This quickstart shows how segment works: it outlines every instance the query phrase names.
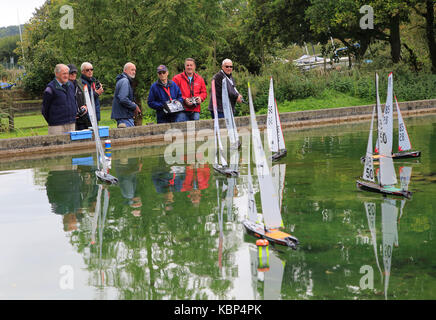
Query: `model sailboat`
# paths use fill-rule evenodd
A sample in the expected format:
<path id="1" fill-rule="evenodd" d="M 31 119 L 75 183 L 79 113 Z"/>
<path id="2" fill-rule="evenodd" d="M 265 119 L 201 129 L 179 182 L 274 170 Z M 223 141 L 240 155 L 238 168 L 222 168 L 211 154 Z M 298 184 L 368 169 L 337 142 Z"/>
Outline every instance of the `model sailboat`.
<path id="1" fill-rule="evenodd" d="M 276 161 L 285 156 L 286 156 L 287 152 L 285 146 L 283 134 L 281 126 L 280 119 L 276 102 L 274 96 L 273 80 L 271 76 L 270 81 L 268 103 L 267 126 L 267 132 L 269 145 L 270 149 L 273 154 L 271 158 L 272 161 Z"/>
<path id="2" fill-rule="evenodd" d="M 238 175 L 238 171 L 233 169 L 229 167 L 226 160 L 224 156 L 224 152 L 221 139 L 219 123 L 217 109 L 216 95 L 215 84 L 214 78 L 211 83 L 212 89 L 212 98 L 214 117 L 214 127 L 215 149 L 215 155 L 213 167 L 216 171 L 222 174 L 229 176 L 234 176 Z"/>
<path id="3" fill-rule="evenodd" d="M 250 209 L 248 219 L 244 220 L 243 224 L 249 234 L 251 234 L 258 238 L 263 238 L 273 243 L 291 247 L 295 249 L 299 242 L 297 238 L 289 234 L 279 230 L 283 225 L 279 204 L 279 199 L 277 190 L 274 186 L 265 154 L 264 150 L 262 146 L 260 134 L 256 120 L 251 93 L 250 86 L 248 85 L 249 104 L 252 132 L 252 136 L 254 155 L 260 190 L 263 218 L 263 223 L 259 222 L 257 218 L 254 218 L 255 204 L 251 194 L 249 198 L 249 202 L 253 207 Z"/>
<path id="4" fill-rule="evenodd" d="M 398 122 L 398 152 L 393 154 L 391 149 L 391 156 L 393 159 L 416 158 L 421 156 L 421 151 L 412 151 L 412 148 L 410 140 L 399 106 L 396 96 L 394 96 L 395 100 Z M 393 138 L 393 110 L 394 112 L 393 103 L 393 75 L 394 74 L 390 73 L 388 79 L 388 88 L 386 104 L 383 117 L 383 123 L 385 127 L 385 134 L 392 142 Z M 379 134 L 376 144 L 375 151 L 377 154 L 379 151 L 379 140 L 385 138 Z M 373 155 L 373 159 L 377 159 L 380 155 Z M 366 157 L 362 157 L 361 160 L 364 161 Z M 381 117 L 378 115 L 380 121 Z"/>
<path id="5" fill-rule="evenodd" d="M 381 116 L 381 110 L 378 91 L 378 76 L 376 73 L 376 105 L 378 117 L 378 132 L 380 148 L 379 152 L 380 158 L 379 157 L 380 165 L 379 184 L 375 183 L 375 179 L 373 159 L 372 148 L 372 137 L 375 108 L 373 110 L 365 160 L 363 175 L 363 180 L 357 180 L 357 187 L 363 190 L 391 195 L 403 196 L 410 199 L 411 192 L 394 186 L 397 182 L 397 180 L 392 158 L 392 134 L 389 134 L 392 124 L 392 108 L 386 102 L 385 114 L 383 118 Z M 391 85 L 392 77 L 388 80 Z"/>
<path id="6" fill-rule="evenodd" d="M 118 179 L 115 177 L 109 174 L 109 163 L 105 156 L 104 150 L 100 139 L 99 130 L 97 122 L 97 118 L 95 109 L 94 96 L 92 92 L 89 94 L 88 87 L 86 84 L 84 87 L 85 100 L 87 107 L 94 134 L 96 146 L 97 156 L 97 169 L 95 172 L 97 177 L 101 180 L 108 183 L 113 184 L 118 183 Z"/>

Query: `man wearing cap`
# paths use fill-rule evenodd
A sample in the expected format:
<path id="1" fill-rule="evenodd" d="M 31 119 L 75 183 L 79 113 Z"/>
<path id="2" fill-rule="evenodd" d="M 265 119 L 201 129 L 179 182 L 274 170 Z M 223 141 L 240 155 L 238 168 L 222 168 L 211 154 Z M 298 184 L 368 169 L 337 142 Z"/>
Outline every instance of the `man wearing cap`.
<path id="1" fill-rule="evenodd" d="M 200 120 L 201 102 L 206 101 L 207 95 L 206 86 L 204 80 L 200 75 L 195 72 L 196 66 L 194 58 L 187 58 L 185 61 L 185 67 L 184 72 L 178 74 L 173 77 L 173 81 L 178 85 L 181 91 L 183 100 L 184 101 L 183 105 L 185 110 L 183 113 L 185 114 L 186 121 L 193 120 Z"/>
<path id="2" fill-rule="evenodd" d="M 213 77 L 215 80 L 216 100 L 217 104 L 218 118 L 224 118 L 224 115 L 222 103 L 222 83 L 223 79 L 226 79 L 228 95 L 233 112 L 233 114 L 235 110 L 235 106 L 236 102 L 242 103 L 242 95 L 240 95 L 236 88 L 233 77 L 232 78 L 233 64 L 230 59 L 225 59 L 222 63 L 221 70 L 216 74 Z M 208 108 L 212 115 L 212 119 L 214 116 L 212 98 L 211 97 Z"/>
<path id="3" fill-rule="evenodd" d="M 91 125 L 87 112 L 87 108 L 84 94 L 83 89 L 83 85 L 79 85 L 77 80 L 77 76 L 78 70 L 74 64 L 68 64 L 69 70 L 69 80 L 72 84 L 74 89 L 77 111 L 75 130 L 81 130 L 88 129 Z"/>
<path id="4" fill-rule="evenodd" d="M 164 65 L 160 65 L 157 69 L 158 76 L 158 80 L 154 83 L 152 85 L 149 92 L 148 100 L 148 104 L 150 108 L 156 110 L 157 123 L 163 123 L 178 122 L 185 121 L 185 117 L 183 112 L 167 113 L 163 110 L 168 101 L 177 100 L 181 103 L 183 103 L 182 95 L 180 89 L 174 81 L 168 80 L 168 68 Z"/>
<path id="5" fill-rule="evenodd" d="M 116 77 L 116 84 L 112 107 L 111 119 L 115 119 L 117 122 L 117 127 L 120 128 L 132 127 L 135 126 L 134 121 L 134 116 L 140 114 L 141 112 L 140 108 L 135 102 L 134 92 L 132 84 L 134 79 L 136 75 L 136 67 L 133 63 L 129 62 L 124 65 L 123 72 Z"/>
<path id="6" fill-rule="evenodd" d="M 51 135 L 61 134 L 75 130 L 75 123 L 77 111 L 77 107 L 75 99 L 73 86 L 69 81 L 69 69 L 67 65 L 63 64 L 57 64 L 54 71 L 55 75 L 55 79 L 48 84 L 43 94 L 43 100 L 41 112 L 48 124 L 48 134 Z"/>

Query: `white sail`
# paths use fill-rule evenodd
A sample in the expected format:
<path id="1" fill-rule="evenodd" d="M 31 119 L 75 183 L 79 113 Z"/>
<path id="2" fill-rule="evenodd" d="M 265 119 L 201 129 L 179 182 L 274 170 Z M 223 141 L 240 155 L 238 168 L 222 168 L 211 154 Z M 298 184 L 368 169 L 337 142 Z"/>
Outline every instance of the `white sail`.
<path id="1" fill-rule="evenodd" d="M 250 86 L 248 86 L 249 103 L 252 133 L 252 138 L 257 172 L 260 189 L 262 209 L 265 225 L 269 228 L 277 228 L 283 225 L 279 206 L 278 196 L 273 184 L 265 154 L 261 141 L 260 134 L 255 116 Z"/>
<path id="2" fill-rule="evenodd" d="M 270 83 L 268 101 L 267 127 L 267 131 L 269 146 L 272 153 L 277 152 L 280 150 L 285 149 L 284 139 L 279 116 L 277 105 L 274 96 L 273 79 L 271 76 Z"/>
<path id="3" fill-rule="evenodd" d="M 383 186 L 392 185 L 396 185 L 397 181 L 395 170 L 392 157 L 389 157 L 381 156 L 379 160 L 380 164 L 380 184 Z"/>
<path id="4" fill-rule="evenodd" d="M 385 272 L 385 297 L 387 300 L 387 294 L 389 282 L 391 267 L 392 252 L 393 250 L 394 244 L 398 242 L 397 223 L 397 219 L 398 209 L 395 204 L 395 200 L 384 200 L 381 206 L 382 210 L 382 222 L 383 244 L 383 260 Z"/>
<path id="5" fill-rule="evenodd" d="M 374 203 L 369 203 L 365 202 L 364 204 L 365 206 L 368 223 L 369 228 L 371 233 L 373 247 L 377 265 L 381 276 L 382 279 L 384 277 L 383 276 L 379 262 L 377 251 L 377 247 L 376 228 L 376 204 Z"/>
<path id="6" fill-rule="evenodd" d="M 222 81 L 222 103 L 225 120 L 226 125 L 230 142 L 230 147 L 233 148 L 238 148 L 238 143 L 239 139 L 234 118 L 233 113 L 233 111 L 230 104 L 228 93 L 227 84 L 227 80 L 225 76 Z"/>
<path id="7" fill-rule="evenodd" d="M 215 141 L 214 139 L 215 147 L 215 153 L 214 164 L 216 165 L 220 164 L 224 166 L 227 166 L 227 162 L 223 154 L 224 153 L 220 134 L 219 120 L 218 117 L 216 100 L 215 81 L 213 78 L 211 85 L 212 87 L 212 99 L 213 103 L 214 121 L 214 135 Z"/>
<path id="8" fill-rule="evenodd" d="M 388 77 L 387 98 L 384 111 L 383 120 L 382 130 L 383 134 L 379 142 L 380 151 L 378 152 L 383 156 L 387 156 L 391 157 L 392 153 L 393 137 L 393 75 L 391 72 Z"/>
<path id="9" fill-rule="evenodd" d="M 376 94 L 377 104 L 378 126 L 378 139 L 380 148 L 378 153 L 381 155 L 380 160 L 380 184 L 383 186 L 396 184 L 397 180 L 393 163 L 392 156 L 392 137 L 389 143 L 389 136 L 386 132 L 386 127 L 387 129 L 392 131 L 392 125 L 389 129 L 389 123 L 392 122 L 392 110 L 389 110 L 389 106 L 388 101 L 387 101 L 385 109 L 385 114 L 383 117 L 382 115 L 379 97 L 378 86 L 378 76 L 376 73 Z M 391 84 L 391 91 L 392 89 L 392 73 L 387 81 Z M 388 87 L 388 98 L 389 96 L 389 85 Z M 392 104 L 391 102 L 390 109 L 392 109 Z"/>
<path id="10" fill-rule="evenodd" d="M 276 100 L 275 101 L 276 118 L 277 126 L 277 133 L 279 144 L 279 150 L 281 150 L 285 149 L 285 145 L 283 133 L 281 126 L 280 118 L 278 110 L 278 108 Z"/>
<path id="11" fill-rule="evenodd" d="M 379 142 L 383 137 L 383 114 L 380 103 L 378 86 L 379 78 L 377 73 L 375 74 L 376 84 L 376 98 L 377 118 L 377 124 L 378 124 L 377 128 L 378 136 L 377 134 L 376 151 L 378 153 L 380 153 Z"/>
<path id="12" fill-rule="evenodd" d="M 97 154 L 97 166 L 99 170 L 103 170 L 106 174 L 108 171 L 108 165 L 105 156 L 104 151 L 99 134 L 99 130 L 97 122 L 97 118 L 94 103 L 90 99 L 90 94 L 93 97 L 92 89 L 89 94 L 88 86 L 86 84 L 84 87 L 85 102 L 87 106 L 88 110 L 89 117 L 91 122 L 94 134 L 96 146 Z"/>
<path id="13" fill-rule="evenodd" d="M 398 149 L 400 152 L 405 151 L 411 150 L 412 148 L 408 133 L 402 116 L 400 110 L 396 96 L 395 97 L 396 107 L 398 118 L 398 123 L 399 127 L 398 132 L 399 136 L 398 145 Z"/>
<path id="14" fill-rule="evenodd" d="M 271 152 L 278 152 L 279 148 L 278 144 L 279 144 L 277 132 L 276 111 L 274 97 L 274 96 L 273 80 L 271 76 L 270 81 L 268 101 L 267 126 L 267 132 L 269 145 Z"/>
<path id="15" fill-rule="evenodd" d="M 372 143 L 373 137 L 373 125 L 376 108 L 374 106 L 371 122 L 369 136 L 367 145 L 367 149 L 365 158 L 365 162 L 363 174 L 363 177 L 365 180 L 375 182 L 374 171 L 373 158 L 372 149 L 373 141 Z"/>

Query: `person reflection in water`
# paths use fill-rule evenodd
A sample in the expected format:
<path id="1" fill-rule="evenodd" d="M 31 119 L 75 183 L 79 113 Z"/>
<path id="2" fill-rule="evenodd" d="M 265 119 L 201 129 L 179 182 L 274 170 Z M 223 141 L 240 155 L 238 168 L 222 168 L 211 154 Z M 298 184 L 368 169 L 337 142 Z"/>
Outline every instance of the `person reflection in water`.
<path id="1" fill-rule="evenodd" d="M 73 169 L 72 165 L 62 165 L 58 166 L 55 166 L 48 174 L 46 182 L 46 189 L 48 200 L 51 206 L 53 213 L 63 216 L 64 231 L 70 231 L 77 230 L 77 217 L 76 215 L 81 207 L 81 196 L 80 192 L 81 180 L 78 171 Z"/>
<path id="2" fill-rule="evenodd" d="M 201 197 L 201 190 L 209 188 L 210 169 L 208 165 L 204 164 L 199 164 L 197 165 L 187 165 L 186 170 L 185 179 L 183 183 L 182 192 L 189 192 L 188 196 L 191 200 L 192 204 L 196 207 L 198 207 L 200 203 Z"/>
<path id="3" fill-rule="evenodd" d="M 156 190 L 159 193 L 164 193 L 164 198 L 163 205 L 165 211 L 169 211 L 173 210 L 174 196 L 174 192 L 180 192 L 183 187 L 183 182 L 185 178 L 185 167 L 181 166 L 171 166 L 170 171 L 162 171 L 163 165 L 153 170 L 152 180 Z"/>
<path id="4" fill-rule="evenodd" d="M 117 177 L 119 181 L 118 184 L 120 187 L 122 196 L 126 199 L 127 204 L 130 206 L 132 215 L 137 216 L 141 216 L 142 201 L 140 197 L 137 193 L 137 175 L 142 169 L 142 161 L 138 158 L 121 158 L 118 163 L 115 161 L 114 165 Z"/>

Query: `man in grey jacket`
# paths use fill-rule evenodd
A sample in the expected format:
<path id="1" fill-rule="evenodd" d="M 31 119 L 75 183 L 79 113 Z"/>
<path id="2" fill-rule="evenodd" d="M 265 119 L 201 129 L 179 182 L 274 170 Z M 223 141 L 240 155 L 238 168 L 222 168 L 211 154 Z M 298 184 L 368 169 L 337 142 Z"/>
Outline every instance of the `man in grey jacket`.
<path id="1" fill-rule="evenodd" d="M 132 82 L 135 77 L 136 73 L 136 66 L 132 63 L 129 62 L 124 65 L 123 73 L 117 76 L 116 80 L 116 84 L 113 102 L 112 107 L 111 119 L 115 119 L 117 122 L 117 127 L 119 128 L 134 127 L 134 116 L 141 113 L 139 106 L 135 103 L 134 98 L 134 92 L 132 86 Z"/>

